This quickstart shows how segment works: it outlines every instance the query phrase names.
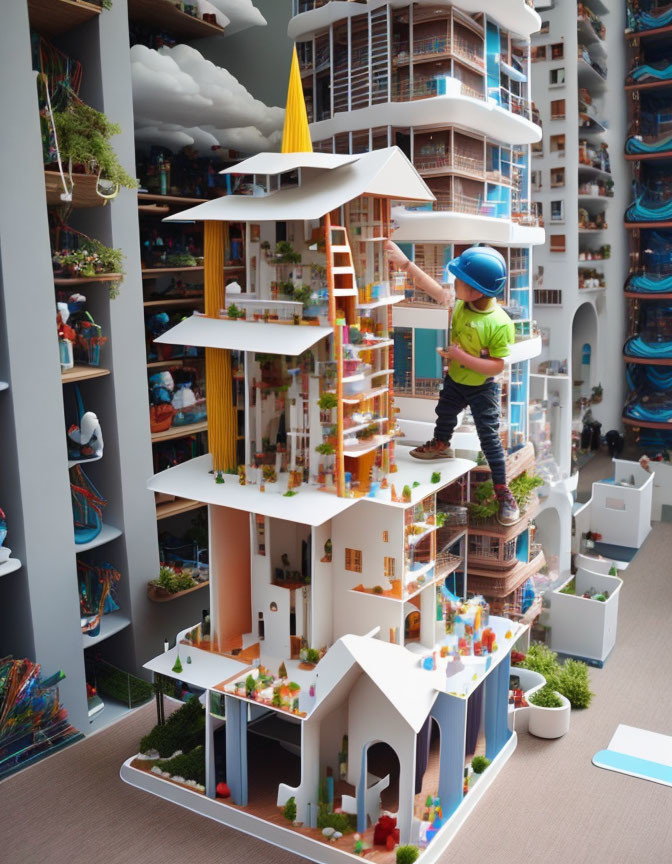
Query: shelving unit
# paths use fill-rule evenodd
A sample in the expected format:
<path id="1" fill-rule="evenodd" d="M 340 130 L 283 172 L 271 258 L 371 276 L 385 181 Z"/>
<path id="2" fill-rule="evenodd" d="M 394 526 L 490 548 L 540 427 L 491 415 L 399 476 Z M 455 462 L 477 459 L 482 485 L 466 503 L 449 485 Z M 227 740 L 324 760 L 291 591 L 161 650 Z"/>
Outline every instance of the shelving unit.
<path id="1" fill-rule="evenodd" d="M 152 433 L 152 443 L 156 443 L 171 440 L 196 434 L 203 432 L 207 432 L 208 425 L 207 420 L 198 423 L 172 427 L 164 431 L 160 432 Z"/>
<path id="2" fill-rule="evenodd" d="M 184 41 L 209 37 L 224 34 L 225 29 L 216 24 L 210 23 L 181 11 L 169 0 L 129 0 L 128 4 L 129 18 L 131 22 L 155 28 L 159 20 L 162 30 Z"/>
<path id="3" fill-rule="evenodd" d="M 165 634 L 166 620 L 156 622 L 146 617 L 145 574 L 158 572 L 158 548 L 148 540 L 156 526 L 153 496 L 146 489 L 146 479 L 153 473 L 148 444 L 150 437 L 146 403 L 146 365 L 135 191 L 123 189 L 110 201 L 97 194 L 98 175 L 73 172 L 72 201 L 62 201 L 63 181 L 55 165 L 36 171 L 43 159 L 35 73 L 32 69 L 31 28 L 82 64 L 82 100 L 106 114 L 123 129 L 111 142 L 119 161 L 130 174 L 134 172 L 133 114 L 126 3 L 116 3 L 108 10 L 84 0 L 22 0 L 3 5 L 0 51 L 6 79 L 13 83 L 0 96 L 5 121 L 13 130 L 0 171 L 6 202 L 22 200 L 21 208 L 0 207 L 0 230 L 4 239 L 0 276 L 4 313 L 0 322 L 0 377 L 13 382 L 0 404 L 4 448 L 0 454 L 0 504 L 8 517 L 8 543 L 15 556 L 0 566 L 0 655 L 27 656 L 42 665 L 45 676 L 61 668 L 66 676 L 58 688 L 72 725 L 85 734 L 93 729 L 88 714 L 84 650 L 107 639 L 105 651 L 119 657 L 128 671 L 137 673 L 145 659 L 155 653 Z M 115 300 L 108 297 L 109 282 L 118 280 L 120 274 L 106 273 L 82 279 L 53 274 L 48 210 L 65 206 L 72 226 L 124 254 L 126 275 Z M 56 291 L 83 291 L 108 343 L 101 347 L 101 367 L 78 365 L 60 374 L 55 311 Z M 121 573 L 115 596 L 120 610 L 102 618 L 100 637 L 82 637 L 77 560 L 94 565 L 107 561 Z M 107 502 L 102 531 L 89 544 L 74 543 L 72 502 L 68 469 L 79 463 Z M 62 385 L 78 384 L 85 407 L 100 417 L 105 445 L 102 459 L 69 460 L 65 432 L 72 419 L 73 388 Z M 115 711 L 101 711 L 96 727 L 115 716 Z M 136 616 L 143 613 L 142 627 Z"/>
<path id="4" fill-rule="evenodd" d="M 202 502 L 196 501 L 189 499 L 176 499 L 175 501 L 167 502 L 156 505 L 156 516 L 158 520 L 182 513 L 198 509 L 204 506 Z"/>

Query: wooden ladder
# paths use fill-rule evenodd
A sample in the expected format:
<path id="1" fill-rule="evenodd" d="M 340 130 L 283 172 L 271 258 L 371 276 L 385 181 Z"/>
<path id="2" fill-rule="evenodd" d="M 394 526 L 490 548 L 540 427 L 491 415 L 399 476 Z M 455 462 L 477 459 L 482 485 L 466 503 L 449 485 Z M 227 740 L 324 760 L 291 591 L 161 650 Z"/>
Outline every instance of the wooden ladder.
<path id="1" fill-rule="evenodd" d="M 357 297 L 358 293 L 351 249 L 345 227 L 339 226 L 330 226 L 330 231 L 329 262 L 334 278 L 333 296 L 338 297 Z"/>

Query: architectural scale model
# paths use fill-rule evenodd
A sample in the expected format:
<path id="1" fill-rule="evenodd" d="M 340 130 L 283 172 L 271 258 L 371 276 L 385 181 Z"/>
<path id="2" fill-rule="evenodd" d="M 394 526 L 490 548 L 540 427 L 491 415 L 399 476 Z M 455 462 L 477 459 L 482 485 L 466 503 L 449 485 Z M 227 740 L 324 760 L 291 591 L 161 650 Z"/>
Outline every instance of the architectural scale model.
<path id="1" fill-rule="evenodd" d="M 532 38 L 533 95 L 547 134 L 534 152 L 531 167 L 532 195 L 542 209 L 549 239 L 535 258 L 535 314 L 544 334 L 544 351 L 533 382 L 533 395 L 548 399 L 554 457 L 559 469 L 559 486 L 581 465 L 583 419 L 602 423 L 602 434 L 619 427 L 623 393 L 620 383 L 603 389 L 603 381 L 612 380 L 624 338 L 622 285 L 625 279 L 626 257 L 619 217 L 629 201 L 618 152 L 624 138 L 625 110 L 623 100 L 618 98 L 624 73 L 619 22 L 623 21 L 623 11 L 599 0 L 588 0 L 575 6 L 564 4 L 536 4 L 545 26 Z M 568 159 L 578 153 L 578 170 L 569 168 Z"/>
<path id="2" fill-rule="evenodd" d="M 149 488 L 208 503 L 210 538 L 210 615 L 178 635 L 176 644 L 145 667 L 205 694 L 205 781 L 201 786 L 160 768 L 151 752 L 127 760 L 120 773 L 126 782 L 321 863 L 347 860 L 372 847 L 375 861 L 394 862 L 400 844 L 418 847 L 422 861 L 435 861 L 516 747 L 516 734 L 508 727 L 510 651 L 527 629 L 527 623 L 490 614 L 488 603 L 468 586 L 467 507 L 473 461 L 460 459 L 418 464 L 397 441 L 393 309 L 408 289 L 397 273 L 389 273 L 382 242 L 390 233 L 390 200 L 432 204 L 434 196 L 400 149 L 394 146 L 356 155 L 311 153 L 296 56 L 290 81 L 283 153 L 260 153 L 231 169 L 248 178 L 247 193 L 225 196 L 168 218 L 202 220 L 205 236 L 206 313 L 188 318 L 160 337 L 163 342 L 206 347 L 210 453 L 154 476 Z M 221 253 L 224 222 L 245 222 L 248 294 L 224 285 Z M 515 546 L 523 569 L 539 562 L 525 519 L 509 533 L 482 541 L 503 550 L 493 572 L 485 547 L 479 573 L 508 572 L 510 543 Z M 236 464 L 235 376 L 243 376 L 245 463 Z M 509 458 L 512 478 L 531 466 L 529 449 L 521 448 Z"/>
<path id="3" fill-rule="evenodd" d="M 547 545 L 561 574 L 570 572 L 571 490 L 553 482 L 558 474 L 547 433 L 551 404 L 532 369 L 542 349 L 533 306 L 533 247 L 544 244 L 545 234 L 536 202 L 531 202 L 530 151 L 540 146 L 541 126 L 531 98 L 530 38 L 543 24 L 533 6 L 523 0 L 450 4 L 434 0 L 348 3 L 337 0 L 296 0 L 288 34 L 296 41 L 312 137 L 316 151 L 355 154 L 394 144 L 404 151 L 435 196 L 435 202 L 393 207 L 394 237 L 411 259 L 441 283 L 448 277 L 445 264 L 472 243 L 483 242 L 498 249 L 507 261 L 509 277 L 502 303 L 516 325 L 516 341 L 500 379 L 503 444 L 512 455 L 533 438 L 548 494 L 535 510 L 539 516 L 539 539 Z M 395 388 L 399 426 L 409 443 L 421 443 L 433 437 L 436 401 L 444 376 L 436 348 L 445 345 L 450 328 L 450 312 L 412 284 L 406 286 L 403 299 L 393 307 Z M 453 447 L 476 454 L 481 446 L 467 415 L 453 435 Z M 535 412 L 535 435 L 529 429 L 530 393 L 543 405 Z"/>

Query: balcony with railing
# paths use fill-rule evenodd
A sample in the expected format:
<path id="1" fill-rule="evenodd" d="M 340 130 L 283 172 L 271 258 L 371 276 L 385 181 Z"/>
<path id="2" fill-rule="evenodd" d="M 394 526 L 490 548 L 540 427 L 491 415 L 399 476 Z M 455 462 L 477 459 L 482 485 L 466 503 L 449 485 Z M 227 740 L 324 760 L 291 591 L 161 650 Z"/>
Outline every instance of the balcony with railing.
<path id="1" fill-rule="evenodd" d="M 412 101 L 446 95 L 446 80 L 455 80 L 447 75 L 437 78 L 416 80 L 412 85 L 406 80 L 394 82 L 392 92 L 392 101 Z M 461 80 L 461 95 L 481 100 L 485 99 L 483 92 L 471 86 L 465 82 Z"/>
<path id="2" fill-rule="evenodd" d="M 483 49 L 478 49 L 474 43 L 459 37 L 437 37 L 418 39 L 413 42 L 413 63 L 419 63 L 434 60 L 438 57 L 454 57 L 468 62 L 481 69 L 485 68 Z M 411 60 L 408 50 L 403 50 L 395 54 L 394 64 L 399 66 L 408 64 Z"/>
<path id="3" fill-rule="evenodd" d="M 435 174 L 457 172 L 471 176 L 477 179 L 485 179 L 485 161 L 458 151 L 446 152 L 438 151 L 434 153 L 424 153 L 414 156 L 414 165 L 420 174 Z"/>

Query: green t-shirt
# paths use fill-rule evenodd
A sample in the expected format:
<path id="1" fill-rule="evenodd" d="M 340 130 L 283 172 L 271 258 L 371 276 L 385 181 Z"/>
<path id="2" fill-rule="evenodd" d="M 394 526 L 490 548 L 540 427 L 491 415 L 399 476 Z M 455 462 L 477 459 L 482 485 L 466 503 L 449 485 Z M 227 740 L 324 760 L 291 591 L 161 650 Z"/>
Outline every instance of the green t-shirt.
<path id="1" fill-rule="evenodd" d="M 512 321 L 502 307 L 494 299 L 485 310 L 478 310 L 461 300 L 456 301 L 452 318 L 451 341 L 474 357 L 488 356 L 492 358 L 505 358 L 510 354 L 509 345 L 515 343 L 515 329 Z M 487 380 L 487 376 L 467 368 L 451 359 L 448 374 L 455 383 L 478 386 Z"/>

